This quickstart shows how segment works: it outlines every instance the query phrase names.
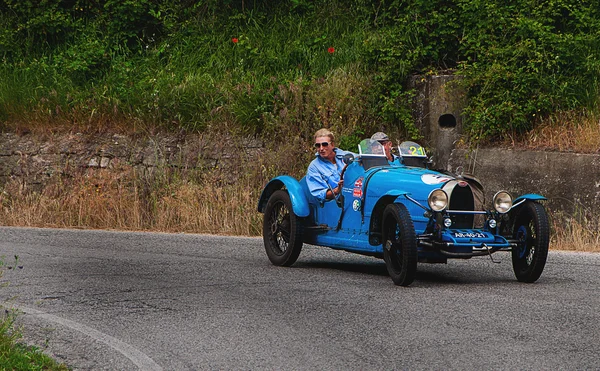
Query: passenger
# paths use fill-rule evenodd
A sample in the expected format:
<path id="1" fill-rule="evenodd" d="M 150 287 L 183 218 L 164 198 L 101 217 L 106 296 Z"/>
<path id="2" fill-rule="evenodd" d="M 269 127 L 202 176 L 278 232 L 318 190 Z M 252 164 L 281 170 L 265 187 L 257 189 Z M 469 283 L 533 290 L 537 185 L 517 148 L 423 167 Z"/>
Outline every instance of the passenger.
<path id="1" fill-rule="evenodd" d="M 382 144 L 384 148 L 386 156 L 390 165 L 400 165 L 401 161 L 399 157 L 395 155 L 391 152 L 393 146 L 392 142 L 386 134 L 382 132 L 377 132 L 371 136 L 371 140 L 375 140 Z"/>
<path id="2" fill-rule="evenodd" d="M 342 192 L 343 180 L 340 180 L 340 175 L 345 165 L 343 158 L 344 154 L 351 153 L 335 147 L 335 139 L 333 133 L 327 129 L 324 128 L 317 131 L 314 135 L 314 146 L 317 151 L 316 157 L 310 164 L 307 171 L 306 180 L 307 185 L 310 192 L 319 202 L 323 203 L 324 201 L 333 199 Z"/>

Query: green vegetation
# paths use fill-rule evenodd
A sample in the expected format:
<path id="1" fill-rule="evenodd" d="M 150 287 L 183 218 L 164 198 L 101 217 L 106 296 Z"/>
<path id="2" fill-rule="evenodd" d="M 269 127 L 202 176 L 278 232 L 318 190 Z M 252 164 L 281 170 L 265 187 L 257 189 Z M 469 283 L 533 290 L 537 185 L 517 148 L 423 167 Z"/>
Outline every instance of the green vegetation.
<path id="1" fill-rule="evenodd" d="M 556 0 L 543 2 L 524 0 L 512 2 L 472 0 L 434 1 L 369 0 L 329 1 L 206 0 L 201 2 L 153 0 L 49 1 L 40 2 L 1 0 L 0 15 L 0 122 L 9 127 L 51 125 L 99 127 L 112 124 L 129 128 L 150 127 L 171 130 L 223 130 L 272 136 L 277 134 L 307 137 L 319 126 L 332 127 L 348 145 L 356 141 L 356 135 L 376 128 L 397 129 L 407 135 L 419 136 L 410 116 L 412 93 L 405 83 L 412 74 L 434 74 L 447 70 L 466 76 L 464 82 L 471 100 L 466 112 L 466 130 L 472 139 L 496 139 L 531 130 L 542 118 L 559 111 L 598 110 L 600 78 L 600 2 L 596 0 Z"/>
<path id="2" fill-rule="evenodd" d="M 21 334 L 14 327 L 14 318 L 12 314 L 6 314 L 0 321 L 0 371 L 9 370 L 68 370 L 67 366 L 58 364 L 52 358 L 42 353 L 37 347 L 30 347 L 18 342 Z"/>

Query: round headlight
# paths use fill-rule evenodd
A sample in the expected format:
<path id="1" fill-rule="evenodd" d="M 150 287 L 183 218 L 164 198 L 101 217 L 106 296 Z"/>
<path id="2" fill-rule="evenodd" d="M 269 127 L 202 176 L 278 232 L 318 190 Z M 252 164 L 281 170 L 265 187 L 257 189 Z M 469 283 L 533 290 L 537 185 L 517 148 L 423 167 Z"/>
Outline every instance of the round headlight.
<path id="1" fill-rule="evenodd" d="M 448 205 L 448 196 L 445 191 L 440 189 L 436 189 L 431 192 L 428 197 L 428 202 L 429 206 L 433 211 L 438 212 L 442 211 L 446 209 Z"/>
<path id="2" fill-rule="evenodd" d="M 494 207 L 496 211 L 502 214 L 507 213 L 512 207 L 512 198 L 510 194 L 504 191 L 501 191 L 495 194 L 493 201 Z"/>

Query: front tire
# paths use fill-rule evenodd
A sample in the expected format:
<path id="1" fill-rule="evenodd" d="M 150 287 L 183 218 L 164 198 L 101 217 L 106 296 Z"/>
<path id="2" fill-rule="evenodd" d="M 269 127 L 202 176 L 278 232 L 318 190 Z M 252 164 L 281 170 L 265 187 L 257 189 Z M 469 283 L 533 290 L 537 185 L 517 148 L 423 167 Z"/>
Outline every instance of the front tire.
<path id="1" fill-rule="evenodd" d="M 286 190 L 276 190 L 270 197 L 265 208 L 263 224 L 263 237 L 266 254 L 273 265 L 280 266 L 290 266 L 295 263 L 298 258 L 302 248 L 302 239 L 304 228 L 303 220 L 293 213 L 290 197 Z"/>
<path id="2" fill-rule="evenodd" d="M 383 240 L 383 254 L 387 269 L 390 276 L 395 284 L 401 286 L 409 286 L 414 280 L 416 275 L 417 265 L 417 241 L 413 223 L 409 213 L 404 204 L 390 204 L 384 209 L 383 218 L 383 228 L 382 232 Z"/>
<path id="3" fill-rule="evenodd" d="M 546 263 L 548 253 L 550 228 L 547 214 L 543 205 L 536 202 L 526 201 L 518 212 L 513 229 L 513 236 L 517 241 L 517 247 L 513 248 L 512 253 L 512 260 L 514 272 L 518 281 L 529 283 L 535 282 L 541 275 Z"/>

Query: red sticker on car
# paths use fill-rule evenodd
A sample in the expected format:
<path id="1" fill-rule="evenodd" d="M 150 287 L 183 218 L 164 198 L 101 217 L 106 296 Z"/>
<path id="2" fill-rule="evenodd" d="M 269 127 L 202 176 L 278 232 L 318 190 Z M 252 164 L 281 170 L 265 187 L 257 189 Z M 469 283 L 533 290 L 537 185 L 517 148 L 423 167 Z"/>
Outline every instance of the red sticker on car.
<path id="1" fill-rule="evenodd" d="M 354 184 L 353 197 L 357 198 L 361 198 L 363 193 L 362 194 L 363 179 L 365 178 L 361 177 L 357 179 Z"/>

